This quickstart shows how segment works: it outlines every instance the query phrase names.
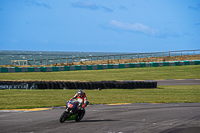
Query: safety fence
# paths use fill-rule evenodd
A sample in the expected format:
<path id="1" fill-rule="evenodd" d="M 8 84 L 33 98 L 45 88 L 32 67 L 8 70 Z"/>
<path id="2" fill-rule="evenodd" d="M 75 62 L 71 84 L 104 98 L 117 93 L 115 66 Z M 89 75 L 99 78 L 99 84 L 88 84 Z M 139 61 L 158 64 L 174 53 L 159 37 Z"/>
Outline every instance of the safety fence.
<path id="1" fill-rule="evenodd" d="M 200 64 L 200 60 L 192 60 L 190 61 L 176 61 L 162 62 L 158 62 L 140 63 L 135 63 L 117 64 L 111 64 L 93 65 L 79 65 L 67 66 L 63 66 L 45 67 L 0 67 L 0 73 L 15 72 L 48 72 L 61 71 L 65 71 L 82 70 L 95 70 L 110 69 L 127 68 L 144 67 L 150 67 L 167 66 L 172 66 L 189 65 L 198 65 Z"/>
<path id="2" fill-rule="evenodd" d="M 123 89 L 127 89 L 144 88 L 157 88 L 157 82 L 153 81 L 100 81 L 82 82 L 77 82 L 51 81 L 0 81 L 0 90 L 3 89 L 100 89 L 110 89 L 114 88 Z"/>
<path id="3" fill-rule="evenodd" d="M 143 53 L 124 54 L 116 55 L 111 55 L 95 56 L 77 57 L 63 58 L 49 59 L 45 59 L 27 60 L 11 60 L 11 65 L 15 65 L 13 66 L 20 65 L 35 65 L 56 65 L 56 64 L 63 65 L 72 65 L 77 62 L 82 63 L 94 62 L 97 63 L 101 61 L 105 61 L 109 62 L 109 60 L 116 60 L 118 61 L 126 59 L 132 59 L 149 58 L 166 57 L 172 57 L 194 55 L 200 55 L 200 49 L 196 49 L 198 50 L 189 50 L 173 51 L 161 52 Z"/>

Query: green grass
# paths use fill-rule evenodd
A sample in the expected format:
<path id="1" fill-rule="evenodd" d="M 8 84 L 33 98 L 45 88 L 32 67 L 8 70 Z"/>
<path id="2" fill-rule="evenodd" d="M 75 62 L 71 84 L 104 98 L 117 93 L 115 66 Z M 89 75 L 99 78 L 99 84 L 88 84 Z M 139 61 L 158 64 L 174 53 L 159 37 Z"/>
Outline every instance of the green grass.
<path id="1" fill-rule="evenodd" d="M 68 80 L 91 81 L 114 80 L 148 80 L 177 79 L 200 79 L 200 65 L 189 65 L 187 66 L 180 66 L 154 67 L 136 68 L 116 69 L 94 70 L 69 71 L 49 72 L 42 72 L 8 73 L 0 73 L 0 80 Z M 106 89 L 101 91 L 93 90 L 85 90 L 90 104 L 101 104 L 124 103 L 185 103 L 200 102 L 200 85 L 186 85 L 182 86 L 160 86 L 156 89 L 131 89 L 133 90 L 125 89 Z M 75 94 L 77 90 L 0 90 L 0 109 L 30 108 L 45 107 L 64 106 L 66 101 L 70 99 Z"/>
<path id="2" fill-rule="evenodd" d="M 186 66 L 174 66 L 158 67 L 154 67 L 134 68 L 112 69 L 98 70 L 90 70 L 70 71 L 49 72 L 27 72 L 21 73 L 23 72 L 15 73 L 0 73 L 0 80 L 70 80 L 91 81 L 112 80 L 152 80 L 173 79 L 200 79 L 200 65 L 188 65 Z"/>
<path id="3" fill-rule="evenodd" d="M 158 86 L 158 88 L 154 89 L 105 89 L 100 91 L 94 90 L 85 90 L 88 100 L 91 104 L 101 104 L 124 103 L 189 103 L 200 102 L 200 85 L 182 85 L 180 86 Z M 1 90 L 0 93 L 0 109 L 32 108 L 41 107 L 65 106 L 66 101 L 73 97 L 77 90 Z"/>

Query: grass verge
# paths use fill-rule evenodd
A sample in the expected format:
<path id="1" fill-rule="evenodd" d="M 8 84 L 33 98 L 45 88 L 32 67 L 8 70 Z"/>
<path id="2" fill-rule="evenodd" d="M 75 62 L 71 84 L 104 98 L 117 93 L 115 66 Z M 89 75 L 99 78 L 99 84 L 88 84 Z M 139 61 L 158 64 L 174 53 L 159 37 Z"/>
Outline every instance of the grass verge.
<path id="1" fill-rule="evenodd" d="M 179 86 L 158 86 L 158 88 L 152 89 L 105 89 L 100 91 L 94 90 L 85 90 L 88 100 L 91 104 L 103 104 L 126 103 L 189 103 L 200 102 L 200 85 L 181 85 Z M 0 109 L 20 109 L 27 108 L 46 107 L 65 106 L 66 101 L 73 97 L 77 90 L 0 90 Z"/>
<path id="2" fill-rule="evenodd" d="M 49 72 L 27 72 L 21 73 L 23 72 L 15 73 L 0 73 L 0 80 L 72 80 L 87 81 L 91 81 L 112 80 L 152 80 L 173 79 L 200 79 L 200 65 L 189 65 L 185 66 L 175 66 L 157 67 L 153 67 L 133 68 L 113 69 L 95 70 L 89 70 L 69 71 Z"/>

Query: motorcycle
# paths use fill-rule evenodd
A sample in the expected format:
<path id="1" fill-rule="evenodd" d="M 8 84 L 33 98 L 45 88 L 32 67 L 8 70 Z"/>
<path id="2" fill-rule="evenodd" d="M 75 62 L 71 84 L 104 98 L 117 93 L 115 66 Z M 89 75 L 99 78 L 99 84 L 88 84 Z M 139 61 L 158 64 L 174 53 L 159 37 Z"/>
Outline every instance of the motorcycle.
<path id="1" fill-rule="evenodd" d="M 76 120 L 74 121 L 78 122 L 84 117 L 85 113 L 85 109 L 84 109 L 79 110 L 78 108 L 78 104 L 79 106 L 80 101 L 76 100 L 71 100 L 73 101 L 67 101 L 66 106 L 66 107 L 65 111 L 61 114 L 60 119 L 59 118 L 60 123 L 63 123 L 67 120 Z"/>

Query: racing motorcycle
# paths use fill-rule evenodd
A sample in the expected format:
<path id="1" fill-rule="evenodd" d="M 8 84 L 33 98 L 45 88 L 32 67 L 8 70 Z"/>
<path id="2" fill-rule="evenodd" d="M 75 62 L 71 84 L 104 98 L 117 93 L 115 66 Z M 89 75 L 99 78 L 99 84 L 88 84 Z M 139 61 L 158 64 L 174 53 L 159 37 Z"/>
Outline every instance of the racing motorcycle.
<path id="1" fill-rule="evenodd" d="M 73 101 L 67 101 L 66 106 L 66 107 L 65 111 L 61 114 L 60 119 L 59 118 L 60 123 L 64 123 L 66 120 L 76 120 L 74 121 L 78 122 L 84 117 L 85 113 L 85 109 L 80 109 L 82 110 L 78 109 L 78 108 L 80 101 L 76 100 L 71 100 Z"/>

